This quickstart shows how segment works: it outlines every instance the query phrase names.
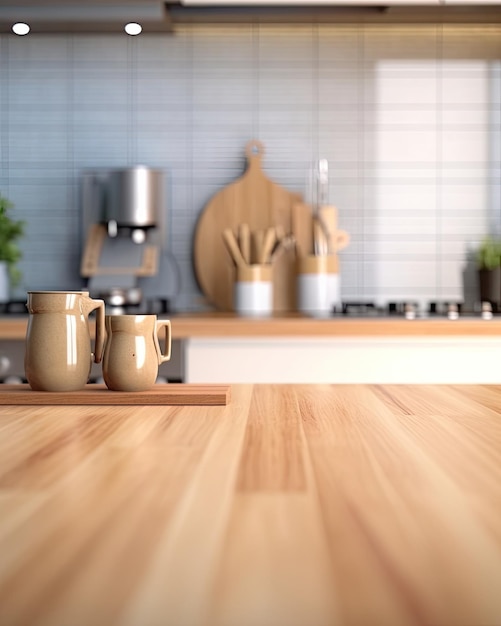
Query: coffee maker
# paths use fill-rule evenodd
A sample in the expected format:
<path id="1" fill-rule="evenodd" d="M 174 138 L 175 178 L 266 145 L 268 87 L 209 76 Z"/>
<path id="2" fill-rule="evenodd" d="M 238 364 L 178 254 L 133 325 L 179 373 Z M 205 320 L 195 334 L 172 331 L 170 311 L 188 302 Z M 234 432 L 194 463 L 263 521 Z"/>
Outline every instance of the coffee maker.
<path id="1" fill-rule="evenodd" d="M 154 313 L 169 312 L 172 298 L 179 292 L 179 272 L 174 258 L 167 249 L 167 230 L 165 200 L 165 177 L 161 170 L 140 166 L 119 169 L 87 171 L 83 174 L 82 197 L 82 255 L 80 271 L 82 276 L 88 280 L 87 287 L 92 297 L 104 299 L 109 313 L 137 312 Z"/>

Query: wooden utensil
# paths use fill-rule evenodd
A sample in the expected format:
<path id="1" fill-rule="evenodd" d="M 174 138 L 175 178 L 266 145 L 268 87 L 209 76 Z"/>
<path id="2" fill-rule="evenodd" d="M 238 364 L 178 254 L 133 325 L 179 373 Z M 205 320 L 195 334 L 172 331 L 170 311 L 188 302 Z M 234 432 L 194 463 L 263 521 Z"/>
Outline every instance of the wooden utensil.
<path id="1" fill-rule="evenodd" d="M 286 234 L 284 228 L 280 226 L 274 228 L 275 236 L 273 246 L 270 255 L 270 262 L 274 263 L 281 253 L 282 253 L 286 250 L 295 250 L 295 240 L 292 234 Z"/>
<path id="2" fill-rule="evenodd" d="M 242 254 L 235 236 L 231 229 L 228 228 L 223 230 L 222 237 L 223 235 L 223 240 L 234 262 L 237 267 L 243 267 L 247 264 Z"/>
<path id="3" fill-rule="evenodd" d="M 251 262 L 254 264 L 259 264 L 261 258 L 264 242 L 265 230 L 258 230 L 252 231 L 251 236 Z"/>
<path id="4" fill-rule="evenodd" d="M 296 247 L 296 243 L 293 235 L 287 235 L 277 241 L 273 248 L 270 258 L 271 263 L 276 262 L 280 255 L 286 251 L 291 250 L 295 251 Z"/>
<path id="5" fill-rule="evenodd" d="M 350 235 L 345 231 L 337 229 L 337 223 L 338 219 L 337 214 L 337 208 L 333 205 L 326 205 L 319 208 L 319 217 L 324 225 L 327 233 L 328 241 L 329 253 L 333 254 L 345 248 L 350 243 Z"/>
<path id="6" fill-rule="evenodd" d="M 243 257 L 246 264 L 251 264 L 251 252 L 250 229 L 248 223 L 241 223 L 238 228 L 238 232 L 239 246 Z"/>
<path id="7" fill-rule="evenodd" d="M 292 232 L 295 239 L 299 255 L 307 255 L 313 253 L 313 248 L 312 244 L 313 240 L 313 234 L 312 211 L 311 207 L 307 203 L 298 202 L 293 205 L 292 210 Z"/>
<path id="8" fill-rule="evenodd" d="M 243 176 L 220 191 L 211 199 L 201 214 L 196 227 L 194 240 L 193 257 L 195 274 L 200 287 L 206 297 L 217 309 L 229 311 L 233 308 L 232 299 L 234 275 L 228 259 L 221 233 L 226 228 L 237 230 L 239 224 L 245 223 L 249 225 L 250 230 L 262 230 L 281 224 L 287 233 L 291 232 L 291 212 L 293 204 L 301 201 L 301 195 L 289 191 L 269 179 L 262 170 L 261 164 L 264 148 L 261 142 L 253 140 L 247 144 L 246 151 L 248 166 Z M 274 310 L 291 311 L 295 309 L 295 256 L 293 250 L 287 250 L 273 263 L 273 280 Z"/>
<path id="9" fill-rule="evenodd" d="M 269 227 L 265 233 L 263 245 L 261 253 L 260 262 L 262 264 L 269 263 L 270 261 L 271 254 L 275 241 L 276 237 L 275 228 Z"/>

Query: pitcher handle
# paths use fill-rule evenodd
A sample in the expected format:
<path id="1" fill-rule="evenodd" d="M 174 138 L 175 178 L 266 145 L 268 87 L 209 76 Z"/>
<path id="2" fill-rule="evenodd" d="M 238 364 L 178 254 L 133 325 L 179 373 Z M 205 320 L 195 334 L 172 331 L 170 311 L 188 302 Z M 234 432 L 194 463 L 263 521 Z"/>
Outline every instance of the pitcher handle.
<path id="1" fill-rule="evenodd" d="M 156 331 L 155 335 L 157 351 L 158 352 L 159 364 L 169 361 L 171 358 L 171 347 L 172 339 L 171 324 L 170 320 L 158 320 L 156 323 Z M 161 352 L 158 336 L 159 331 L 163 327 L 165 327 L 165 348 L 164 353 Z"/>
<path id="2" fill-rule="evenodd" d="M 94 363 L 100 363 L 103 357 L 105 338 L 106 338 L 105 323 L 105 305 L 104 300 L 95 300 L 98 305 L 96 311 L 96 331 L 95 336 L 94 359 Z"/>

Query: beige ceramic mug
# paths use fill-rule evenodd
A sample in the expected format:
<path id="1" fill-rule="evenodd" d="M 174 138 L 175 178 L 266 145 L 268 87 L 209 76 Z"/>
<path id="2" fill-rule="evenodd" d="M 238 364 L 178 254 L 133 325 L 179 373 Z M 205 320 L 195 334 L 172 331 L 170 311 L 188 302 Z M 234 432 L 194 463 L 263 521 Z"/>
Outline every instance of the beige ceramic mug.
<path id="1" fill-rule="evenodd" d="M 29 312 L 24 361 L 26 378 L 34 391 L 75 391 L 83 388 L 89 379 L 92 363 L 101 361 L 105 337 L 104 328 L 105 308 L 104 301 L 90 298 L 87 291 L 64 292 L 60 291 L 28 291 L 27 307 Z M 92 353 L 88 319 L 89 314 L 96 309 L 96 335 L 94 353 Z"/>
<path id="2" fill-rule="evenodd" d="M 151 388 L 154 384 L 158 375 L 158 368 L 161 363 L 171 360 L 171 324 L 169 320 L 157 320 L 157 315 L 106 315 L 105 320 L 107 336 L 105 344 L 103 362 L 103 377 L 108 389 L 115 391 L 143 391 Z M 165 327 L 164 353 L 161 349 L 159 339 L 159 331 Z"/>

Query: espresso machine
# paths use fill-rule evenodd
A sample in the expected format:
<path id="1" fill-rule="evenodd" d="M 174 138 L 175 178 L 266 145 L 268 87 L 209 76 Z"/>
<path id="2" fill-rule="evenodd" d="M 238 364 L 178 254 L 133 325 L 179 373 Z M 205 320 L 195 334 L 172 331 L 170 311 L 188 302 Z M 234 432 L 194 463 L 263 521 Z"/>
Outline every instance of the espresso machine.
<path id="1" fill-rule="evenodd" d="M 104 299 L 108 313 L 136 312 L 141 313 L 169 313 L 172 301 L 179 291 L 179 271 L 175 260 L 167 246 L 167 216 L 165 204 L 165 179 L 163 171 L 140 166 L 119 169 L 87 171 L 83 174 L 82 197 L 82 254 L 80 271 L 82 276 L 87 279 L 87 287 L 92 297 Z"/>

